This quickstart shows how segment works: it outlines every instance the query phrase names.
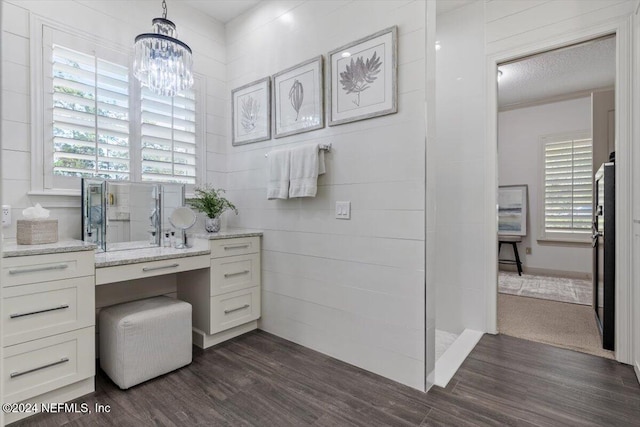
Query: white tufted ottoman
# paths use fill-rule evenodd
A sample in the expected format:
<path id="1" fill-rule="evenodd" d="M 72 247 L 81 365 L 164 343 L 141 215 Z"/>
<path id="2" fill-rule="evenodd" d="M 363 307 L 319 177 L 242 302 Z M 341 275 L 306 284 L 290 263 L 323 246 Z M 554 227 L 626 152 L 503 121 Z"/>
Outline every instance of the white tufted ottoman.
<path id="1" fill-rule="evenodd" d="M 192 308 L 189 303 L 163 296 L 110 306 L 99 312 L 99 340 L 100 366 L 104 371 L 121 389 L 125 389 L 192 363 Z"/>

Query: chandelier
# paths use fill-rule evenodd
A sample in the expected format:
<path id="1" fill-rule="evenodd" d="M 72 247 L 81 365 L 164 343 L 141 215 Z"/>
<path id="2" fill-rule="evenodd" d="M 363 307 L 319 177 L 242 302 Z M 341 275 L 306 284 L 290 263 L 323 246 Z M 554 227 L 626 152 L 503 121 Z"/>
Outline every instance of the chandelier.
<path id="1" fill-rule="evenodd" d="M 179 92 L 190 88 L 193 84 L 192 61 L 192 50 L 188 45 L 177 39 L 177 33 L 175 24 L 166 18 L 167 14 L 166 0 L 162 1 L 163 17 L 152 19 L 152 33 L 142 33 L 135 38 L 133 74 L 144 87 L 148 87 L 153 92 L 162 96 L 174 96 Z"/>

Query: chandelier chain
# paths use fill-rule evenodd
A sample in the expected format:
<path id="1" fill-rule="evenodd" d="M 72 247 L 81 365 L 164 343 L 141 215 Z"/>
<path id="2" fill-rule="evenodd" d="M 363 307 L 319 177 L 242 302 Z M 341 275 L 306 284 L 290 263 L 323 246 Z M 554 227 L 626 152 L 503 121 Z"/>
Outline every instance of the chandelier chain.
<path id="1" fill-rule="evenodd" d="M 166 19 L 167 15 L 167 9 L 166 0 L 164 0 L 162 1 L 163 13 L 163 19 Z"/>

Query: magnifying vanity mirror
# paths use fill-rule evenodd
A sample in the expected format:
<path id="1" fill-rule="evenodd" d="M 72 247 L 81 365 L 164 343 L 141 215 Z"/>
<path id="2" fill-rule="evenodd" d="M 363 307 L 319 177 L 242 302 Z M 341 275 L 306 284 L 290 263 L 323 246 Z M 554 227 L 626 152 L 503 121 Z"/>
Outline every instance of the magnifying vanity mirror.
<path id="1" fill-rule="evenodd" d="M 197 217 L 196 213 L 188 207 L 184 206 L 174 209 L 169 218 L 170 223 L 177 229 L 182 230 L 182 242 L 176 245 L 176 249 L 181 249 L 191 247 L 187 242 L 186 230 L 192 227 L 196 223 Z"/>
<path id="2" fill-rule="evenodd" d="M 116 181 L 97 179 L 82 179 L 82 232 L 83 240 L 95 243 L 104 251 L 115 251 L 161 245 L 163 233 L 170 233 L 171 226 L 168 219 L 174 210 L 185 205 L 185 188 L 184 184 Z"/>

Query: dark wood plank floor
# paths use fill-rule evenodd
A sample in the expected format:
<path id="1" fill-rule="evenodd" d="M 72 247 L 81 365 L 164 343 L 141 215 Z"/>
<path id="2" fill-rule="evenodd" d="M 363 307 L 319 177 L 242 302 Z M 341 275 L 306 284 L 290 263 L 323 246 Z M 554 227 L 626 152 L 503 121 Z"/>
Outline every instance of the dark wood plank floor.
<path id="1" fill-rule="evenodd" d="M 434 388 L 426 394 L 398 384 L 264 332 L 256 331 L 207 350 L 194 349 L 194 361 L 190 366 L 124 391 L 120 390 L 102 373 L 97 376 L 97 392 L 77 400 L 93 407 L 95 403 L 111 405 L 111 414 L 41 414 L 14 424 L 22 426 L 365 426 L 469 426 L 474 425 L 563 426 L 640 426 L 640 388 L 631 367 L 610 360 L 506 336 L 485 335 L 446 388 Z"/>

